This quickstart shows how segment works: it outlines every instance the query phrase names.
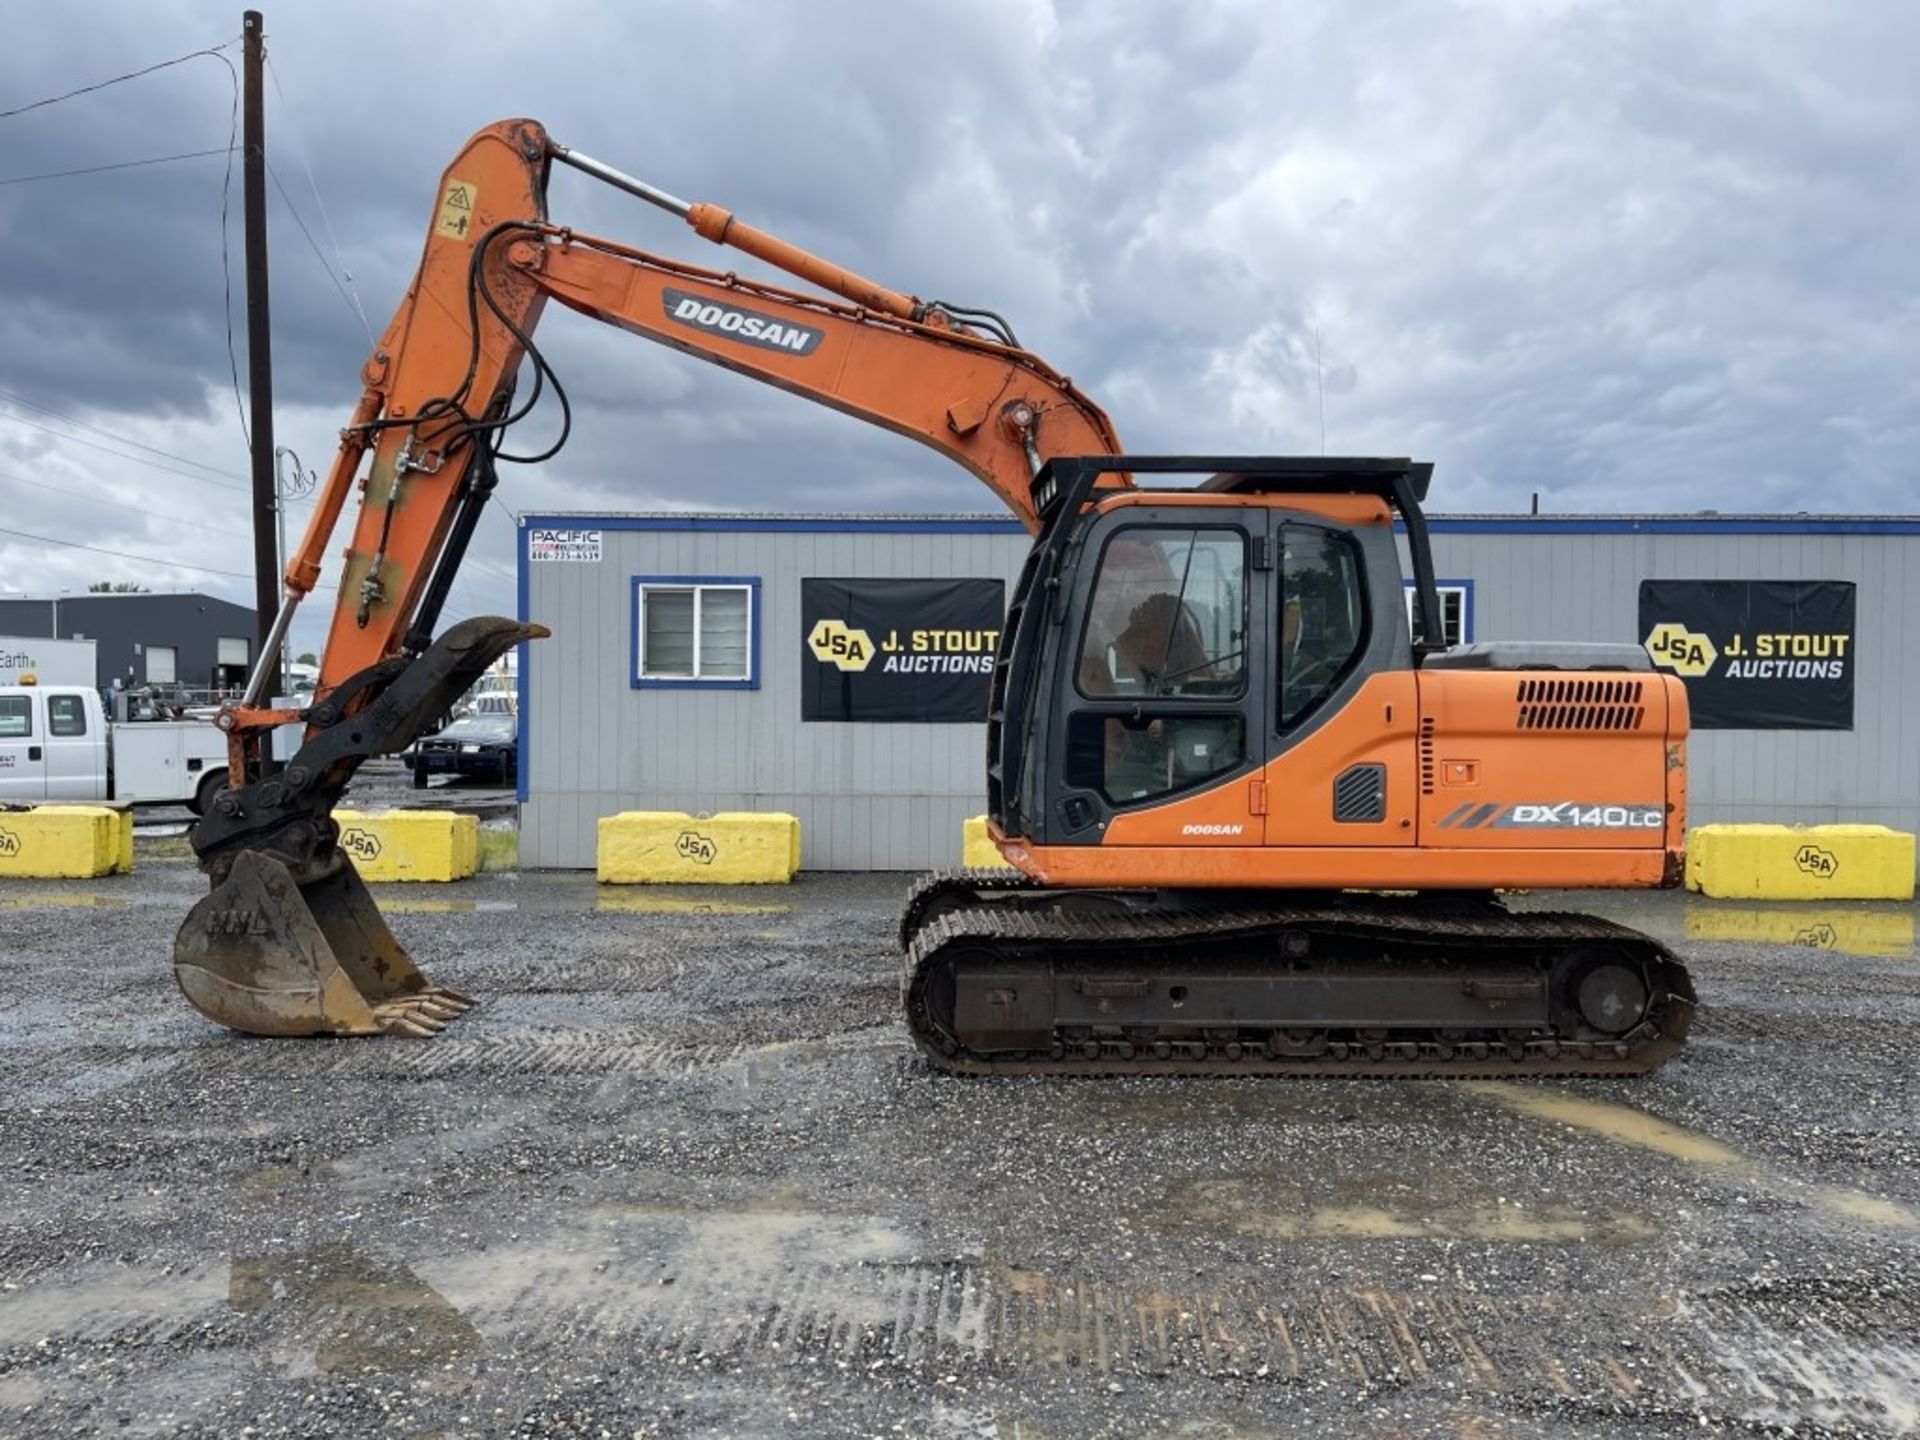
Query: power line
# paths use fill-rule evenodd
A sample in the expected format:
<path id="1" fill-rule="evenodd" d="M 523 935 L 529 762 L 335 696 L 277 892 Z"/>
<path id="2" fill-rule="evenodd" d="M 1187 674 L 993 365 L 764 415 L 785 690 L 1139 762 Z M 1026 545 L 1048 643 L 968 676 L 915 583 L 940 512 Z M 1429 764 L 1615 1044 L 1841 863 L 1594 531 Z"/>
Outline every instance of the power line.
<path id="1" fill-rule="evenodd" d="M 252 575 L 235 572 L 100 547 L 17 530 L 0 526 L 0 533 L 38 542 L 155 565 L 189 570 L 231 578 L 252 581 Z"/>
<path id="2" fill-rule="evenodd" d="M 224 59 L 219 53 L 234 44 L 234 39 L 217 46 L 198 50 L 64 93 L 0 112 L 0 121 L 5 119 L 59 103 L 168 68 L 202 56 L 215 56 Z"/>
<path id="3" fill-rule="evenodd" d="M 125 461 L 143 465 L 181 478 L 185 478 L 232 490 L 244 491 L 248 487 L 215 479 L 211 476 L 192 473 L 134 455 L 129 455 L 98 443 L 81 439 L 20 415 L 0 415 L 0 421 L 30 427 L 72 444 L 99 451 Z"/>
<path id="4" fill-rule="evenodd" d="M 4 178 L 0 178 L 0 186 L 6 186 L 131 169 L 208 157 L 225 153 L 221 148 L 209 149 L 87 167 Z"/>
<path id="5" fill-rule="evenodd" d="M 204 533 L 218 534 L 241 539 L 251 538 L 236 531 L 206 525 L 202 520 L 178 515 L 169 515 L 120 501 L 109 499 L 102 495 L 72 489 L 0 471 L 0 480 L 33 487 L 83 500 L 91 504 L 109 506 L 173 524 L 188 526 Z"/>
<path id="6" fill-rule="evenodd" d="M 238 133 L 240 102 L 240 84 L 237 71 L 227 56 L 210 51 L 228 68 L 232 85 L 232 101 L 229 142 L 223 179 L 221 214 L 221 252 L 223 287 L 223 315 L 233 391 L 243 437 L 249 450 L 253 447 L 238 380 L 236 359 L 233 339 L 228 221 L 232 155 Z"/>
<path id="7" fill-rule="evenodd" d="M 336 262 L 370 345 L 376 342 L 350 270 L 347 266 L 322 195 L 318 188 L 305 146 L 295 133 L 293 149 L 304 170 Z M 267 69 L 281 102 L 282 115 L 290 115 L 291 108 L 271 56 L 268 52 L 264 57 Z"/>
<path id="8" fill-rule="evenodd" d="M 291 199 L 270 162 L 266 165 L 268 173 L 291 215 L 310 248 L 350 311 L 358 317 L 365 328 L 366 323 L 364 317 L 327 260 Z M 373 343 L 370 328 L 368 334 L 369 344 Z"/>
<path id="9" fill-rule="evenodd" d="M 0 400 L 50 416 L 65 423 L 129 446 L 196 468 L 244 482 L 247 478 L 238 472 L 227 470 L 159 449 L 84 421 L 0 388 Z"/>

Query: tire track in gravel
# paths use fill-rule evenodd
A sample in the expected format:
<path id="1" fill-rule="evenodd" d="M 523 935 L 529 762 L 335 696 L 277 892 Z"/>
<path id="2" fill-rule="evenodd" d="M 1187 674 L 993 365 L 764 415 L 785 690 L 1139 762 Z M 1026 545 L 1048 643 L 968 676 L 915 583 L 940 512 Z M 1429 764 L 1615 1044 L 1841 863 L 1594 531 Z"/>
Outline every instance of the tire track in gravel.
<path id="1" fill-rule="evenodd" d="M 1754 1425 L 1813 1423 L 1891 1437 L 1920 1433 L 1920 1347 L 1873 1300 L 1843 1295 L 1799 1299 L 1790 1325 L 1766 1299 L 1728 1294 L 1670 1299 L 1633 1337 L 1603 1347 L 1577 1344 L 1587 1321 L 1575 1297 L 1497 1297 L 1453 1288 L 1175 1287 L 1021 1270 L 981 1259 L 914 1257 L 903 1234 L 882 1222 L 796 1214 L 660 1214 L 623 1219 L 617 1243 L 597 1247 L 581 1234 L 551 1246 L 498 1247 L 483 1256 L 374 1261 L 342 1247 L 172 1271 L 98 1265 L 0 1293 L 0 1375 L 29 1362 L 36 1348 L 265 1345 L 296 1363 L 310 1349 L 319 1368 L 403 1370 L 479 1345 L 525 1355 L 642 1355 L 651 1363 L 727 1370 L 824 1364 L 842 1370 L 1075 1372 L 1106 1380 L 1173 1375 L 1312 1388 L 1428 1390 L 1591 1412 L 1696 1413 Z M 341 1344 L 346 1335 L 402 1337 L 413 1349 Z M 435 1342 L 422 1348 L 416 1335 L 427 1320 Z"/>

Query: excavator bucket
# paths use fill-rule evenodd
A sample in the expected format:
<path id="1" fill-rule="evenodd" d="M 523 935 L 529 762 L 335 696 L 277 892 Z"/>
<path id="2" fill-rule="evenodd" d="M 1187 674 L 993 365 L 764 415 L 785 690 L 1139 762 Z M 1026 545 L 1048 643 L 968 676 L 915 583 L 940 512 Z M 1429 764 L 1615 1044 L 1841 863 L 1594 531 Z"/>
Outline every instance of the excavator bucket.
<path id="1" fill-rule="evenodd" d="M 397 657 L 343 684 L 311 713 L 310 737 L 281 773 L 224 793 L 195 830 L 191 842 L 214 883 L 210 893 L 191 909 L 175 938 L 174 975 L 186 998 L 212 1020 L 244 1032 L 268 1036 L 434 1034 L 473 1002 L 426 979 L 384 922 L 364 882 L 340 846 L 332 810 L 361 762 L 370 755 L 397 753 L 445 713 L 497 657 L 522 640 L 545 636 L 546 628 L 494 617 L 463 620 L 415 658 Z"/>
<path id="2" fill-rule="evenodd" d="M 331 875 L 302 888 L 282 861 L 261 851 L 238 854 L 227 877 L 191 910 L 175 942 L 174 978 L 189 1001 L 210 1018 L 243 1032 L 272 1036 L 377 1034 L 432 1035 L 473 1003 L 456 993 L 430 984 L 386 926 L 364 884 L 350 864 L 341 864 Z"/>

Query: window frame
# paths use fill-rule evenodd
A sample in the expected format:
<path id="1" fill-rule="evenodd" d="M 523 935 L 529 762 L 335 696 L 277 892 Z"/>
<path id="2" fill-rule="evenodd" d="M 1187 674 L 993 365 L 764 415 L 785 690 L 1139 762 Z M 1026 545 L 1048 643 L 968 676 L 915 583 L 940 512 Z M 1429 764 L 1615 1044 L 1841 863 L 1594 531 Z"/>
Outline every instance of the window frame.
<path id="1" fill-rule="evenodd" d="M 1254 558 L 1251 551 L 1255 535 L 1245 524 L 1229 520 L 1184 522 L 1180 520 L 1135 520 L 1118 526 L 1101 542 L 1073 655 L 1071 687 L 1077 704 L 1208 706 L 1218 708 L 1243 703 L 1250 691 L 1250 672 L 1253 662 L 1250 642 L 1254 599 Z M 1121 538 L 1142 530 L 1153 531 L 1185 530 L 1197 536 L 1209 532 L 1237 537 L 1241 546 L 1241 600 L 1240 630 L 1243 637 L 1238 688 L 1231 694 L 1202 695 L 1090 694 L 1081 685 L 1081 669 L 1094 610 L 1110 550 Z"/>
<path id="2" fill-rule="evenodd" d="M 761 576 L 685 575 L 646 575 L 631 576 L 629 613 L 630 635 L 629 683 L 631 689 L 756 690 L 761 689 Z M 746 590 L 748 595 L 747 673 L 746 677 L 647 676 L 642 673 L 644 658 L 644 595 L 648 589 L 694 590 L 694 649 L 696 673 L 698 668 L 701 610 L 700 591 L 711 589 Z"/>
<path id="3" fill-rule="evenodd" d="M 49 692 L 45 697 L 48 734 L 48 739 L 74 739 L 87 737 L 89 730 L 86 705 L 83 697 L 77 694 Z M 78 725 L 77 729 L 65 730 L 61 728 L 61 721 L 56 702 L 71 702 L 74 707 Z"/>
<path id="4" fill-rule="evenodd" d="M 36 738 L 35 719 L 36 707 L 34 703 L 35 694 L 30 692 L 0 698 L 9 701 L 18 700 L 25 705 L 26 730 L 19 735 L 0 735 L 0 740 L 11 742 L 32 742 Z"/>
<path id="5" fill-rule="evenodd" d="M 1474 616 L 1475 582 L 1470 578 L 1435 579 L 1436 596 L 1441 602 L 1443 629 L 1446 596 L 1456 593 L 1460 598 L 1460 637 L 1456 643 L 1463 646 L 1474 643 Z M 1403 579 L 1406 613 L 1410 634 L 1412 629 L 1416 590 L 1416 583 L 1412 578 Z"/>
<path id="6" fill-rule="evenodd" d="M 1373 645 L 1376 622 L 1366 551 L 1355 533 L 1321 518 L 1301 519 L 1276 515 L 1272 539 L 1274 550 L 1272 637 L 1273 662 L 1269 690 L 1272 707 L 1272 729 L 1278 737 L 1296 737 L 1316 726 L 1329 704 L 1361 666 Z M 1285 546 L 1287 529 L 1310 530 L 1324 534 L 1346 550 L 1354 565 L 1361 622 L 1350 654 L 1307 706 L 1291 718 L 1285 714 L 1284 687 L 1287 671 L 1287 657 L 1282 653 L 1287 585 Z"/>

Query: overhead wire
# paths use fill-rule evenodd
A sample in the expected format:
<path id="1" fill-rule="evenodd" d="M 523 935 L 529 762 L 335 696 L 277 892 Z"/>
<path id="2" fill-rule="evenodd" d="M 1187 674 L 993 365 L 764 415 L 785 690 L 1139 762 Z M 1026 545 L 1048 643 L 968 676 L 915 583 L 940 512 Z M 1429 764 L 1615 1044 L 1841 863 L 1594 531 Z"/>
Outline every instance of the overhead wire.
<path id="1" fill-rule="evenodd" d="M 353 278 L 330 220 L 330 216 L 314 175 L 305 146 L 296 132 L 293 148 L 308 179 L 322 225 L 353 307 L 358 315 L 370 345 L 375 343 L 373 332 Z M 291 106 L 269 51 L 264 54 L 266 68 L 281 102 L 282 117 L 290 116 Z"/>
<path id="2" fill-rule="evenodd" d="M 12 484 L 24 485 L 83 500 L 95 505 L 102 505 L 139 514 L 168 523 L 186 526 L 201 532 L 222 535 L 249 541 L 252 537 L 231 529 L 208 525 L 199 518 L 175 514 L 171 515 L 124 502 L 110 499 L 96 493 L 77 490 L 0 471 L 0 479 Z"/>
<path id="3" fill-rule="evenodd" d="M 223 179 L 221 211 L 221 254 L 223 289 L 223 317 L 225 324 L 226 345 L 236 409 L 244 439 L 250 451 L 252 446 L 251 436 L 239 385 L 233 336 L 229 247 L 229 208 L 231 181 L 231 159 L 238 133 L 240 105 L 240 85 L 238 73 L 228 57 L 217 52 L 210 52 L 228 68 L 232 85 L 232 101 L 229 142 Z"/>
<path id="4" fill-rule="evenodd" d="M 193 473 L 135 455 L 129 455 L 104 445 L 67 434 L 52 427 L 19 415 L 0 415 L 0 422 L 22 425 L 41 431 L 66 442 L 101 452 L 132 463 L 144 465 L 162 472 L 231 490 L 246 491 L 247 486 L 216 479 L 213 475 Z"/>
<path id="5" fill-rule="evenodd" d="M 311 232 L 279 178 L 270 161 L 266 168 L 289 213 L 334 287 L 348 307 L 350 313 L 357 315 L 365 329 L 366 319 L 321 251 Z M 375 343 L 368 327 L 368 344 Z"/>
<path id="6" fill-rule="evenodd" d="M 6 186 L 132 169 L 220 155 L 227 152 L 218 147 L 181 153 L 79 168 L 0 178 L 0 186 Z"/>
<path id="7" fill-rule="evenodd" d="M 61 422 L 131 447 L 195 468 L 243 482 L 249 478 L 238 472 L 224 469 L 146 444 L 70 415 L 0 387 L 0 400 L 57 419 Z"/>
<path id="8" fill-rule="evenodd" d="M 200 49 L 63 93 L 0 112 L 0 121 L 82 96 L 174 66 L 202 56 L 215 56 L 225 59 L 220 53 L 237 42 L 238 36 L 217 46 Z"/>

